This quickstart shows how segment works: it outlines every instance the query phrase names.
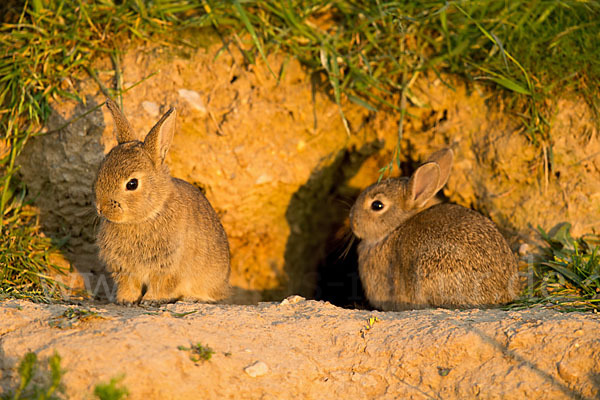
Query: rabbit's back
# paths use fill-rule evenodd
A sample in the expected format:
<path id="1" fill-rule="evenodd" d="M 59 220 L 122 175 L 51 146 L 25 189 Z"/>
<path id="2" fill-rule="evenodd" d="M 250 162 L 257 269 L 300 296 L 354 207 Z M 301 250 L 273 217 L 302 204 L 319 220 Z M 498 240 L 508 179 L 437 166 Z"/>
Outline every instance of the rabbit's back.
<path id="1" fill-rule="evenodd" d="M 202 274 L 204 279 L 217 279 L 220 283 L 224 279 L 228 280 L 230 272 L 230 260 L 228 240 L 223 227 L 217 214 L 209 202 L 199 189 L 185 181 L 174 178 L 178 194 L 176 202 L 181 202 L 174 208 L 188 211 L 188 215 L 182 214 L 178 215 L 182 221 L 186 235 L 186 241 L 191 244 L 186 249 L 186 257 L 193 257 L 196 261 L 201 260 L 204 268 Z"/>
<path id="2" fill-rule="evenodd" d="M 505 240 L 491 221 L 475 211 L 454 204 L 440 204 L 418 213 L 407 220 L 386 238 L 375 245 L 364 245 L 360 251 L 361 277 L 368 297 L 375 306 L 385 309 L 399 309 L 429 307 L 473 307 L 507 303 L 515 298 L 518 288 L 518 276 L 515 258 Z"/>

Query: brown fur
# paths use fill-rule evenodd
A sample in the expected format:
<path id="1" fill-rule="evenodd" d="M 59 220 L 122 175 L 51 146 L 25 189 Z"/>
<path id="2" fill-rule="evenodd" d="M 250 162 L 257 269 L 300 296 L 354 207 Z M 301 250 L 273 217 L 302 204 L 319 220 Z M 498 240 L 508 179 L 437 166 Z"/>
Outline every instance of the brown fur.
<path id="1" fill-rule="evenodd" d="M 96 205 L 99 214 L 102 218 L 97 239 L 101 257 L 117 284 L 116 300 L 124 304 L 142 301 L 164 302 L 182 299 L 213 301 L 223 299 L 229 292 L 230 258 L 227 237 L 217 215 L 204 195 L 194 186 L 184 181 L 171 177 L 164 161 L 174 133 L 175 110 L 171 109 L 161 119 L 142 142 L 134 140 L 131 127 L 116 105 L 108 99 L 106 103 L 114 117 L 119 144 L 110 151 L 101 165 L 94 185 Z M 133 178 L 138 179 L 138 187 L 134 190 L 126 190 L 126 183 Z"/>
<path id="2" fill-rule="evenodd" d="M 368 188 L 360 195 L 350 213 L 352 230 L 362 240 L 358 247 L 359 259 L 359 271 L 367 298 L 374 307 L 386 310 L 396 310 L 431 307 L 469 307 L 490 306 L 509 302 L 516 297 L 518 290 L 518 276 L 516 260 L 505 240 L 491 221 L 478 213 L 458 205 L 448 204 L 432 205 L 433 196 L 446 184 L 452 163 L 452 152 L 448 148 L 437 152 L 409 178 L 398 178 L 385 180 Z M 380 211 L 371 210 L 371 205 L 376 199 L 385 205 Z"/>

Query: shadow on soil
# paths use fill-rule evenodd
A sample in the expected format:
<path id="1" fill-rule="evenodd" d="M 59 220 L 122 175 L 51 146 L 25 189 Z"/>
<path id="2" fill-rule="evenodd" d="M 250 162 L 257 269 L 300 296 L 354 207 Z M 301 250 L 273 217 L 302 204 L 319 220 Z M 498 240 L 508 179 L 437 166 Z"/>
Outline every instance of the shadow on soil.
<path id="1" fill-rule="evenodd" d="M 100 140 L 106 124 L 101 110 L 92 97 L 88 97 L 85 103 L 78 103 L 71 113 L 71 117 L 67 120 L 56 111 L 51 112 L 47 125 L 56 129 L 44 135 L 33 138 L 24 149 L 20 157 L 21 175 L 29 190 L 29 194 L 39 209 L 44 233 L 56 243 L 67 242 L 62 248 L 63 255 L 81 276 L 66 278 L 76 282 L 64 282 L 68 284 L 84 285 L 88 291 L 100 298 L 106 298 L 114 288 L 114 284 L 99 261 L 94 243 L 98 220 L 92 202 L 93 195 L 92 188 L 96 173 L 104 154 L 104 147 Z"/>
<path id="2" fill-rule="evenodd" d="M 471 326 L 467 328 L 479 336 L 486 343 L 490 345 L 502 354 L 502 356 L 513 361 L 517 365 L 524 365 L 549 384 L 562 392 L 566 398 L 580 400 L 591 400 L 591 398 L 586 396 L 579 391 L 570 387 L 555 377 L 550 373 L 541 368 L 533 362 L 520 355 L 514 350 L 510 349 L 506 346 L 484 332 L 475 327 Z M 600 392 L 598 383 L 597 374 L 595 380 L 592 376 L 590 379 L 596 389 L 596 393 Z"/>
<path id="3" fill-rule="evenodd" d="M 306 183 L 292 196 L 285 215 L 291 231 L 286 244 L 285 259 L 285 271 L 288 277 L 288 286 L 284 292 L 291 294 L 299 294 L 308 298 L 329 301 L 338 306 L 351 307 L 364 307 L 365 303 L 357 268 L 356 243 L 350 244 L 352 235 L 347 224 L 348 211 L 361 189 L 350 187 L 347 182 L 355 175 L 364 161 L 381 147 L 382 143 L 371 143 L 358 149 L 341 150 L 325 167 L 315 169 Z"/>

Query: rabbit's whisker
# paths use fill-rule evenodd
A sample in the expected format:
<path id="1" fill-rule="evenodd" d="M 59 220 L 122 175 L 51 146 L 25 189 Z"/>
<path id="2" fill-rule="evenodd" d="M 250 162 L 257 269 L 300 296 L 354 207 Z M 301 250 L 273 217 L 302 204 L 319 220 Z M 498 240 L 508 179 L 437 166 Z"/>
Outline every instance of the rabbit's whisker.
<path id="1" fill-rule="evenodd" d="M 342 252 L 338 258 L 338 260 L 345 260 L 354 244 L 356 237 L 352 232 L 348 232 L 350 236 L 347 243 L 346 247 L 343 252 Z"/>

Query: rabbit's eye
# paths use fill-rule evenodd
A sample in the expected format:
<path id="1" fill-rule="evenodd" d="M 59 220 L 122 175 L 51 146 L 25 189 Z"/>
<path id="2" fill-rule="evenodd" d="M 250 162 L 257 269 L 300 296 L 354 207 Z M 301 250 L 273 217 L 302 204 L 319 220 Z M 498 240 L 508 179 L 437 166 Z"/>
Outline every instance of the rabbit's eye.
<path id="1" fill-rule="evenodd" d="M 138 180 L 135 178 L 133 178 L 129 180 L 126 185 L 126 189 L 130 191 L 136 190 L 138 186 Z"/>
<path id="2" fill-rule="evenodd" d="M 371 209 L 374 211 L 379 211 L 383 209 L 384 207 L 384 205 L 381 201 L 377 200 L 376 200 L 371 203 Z"/>

